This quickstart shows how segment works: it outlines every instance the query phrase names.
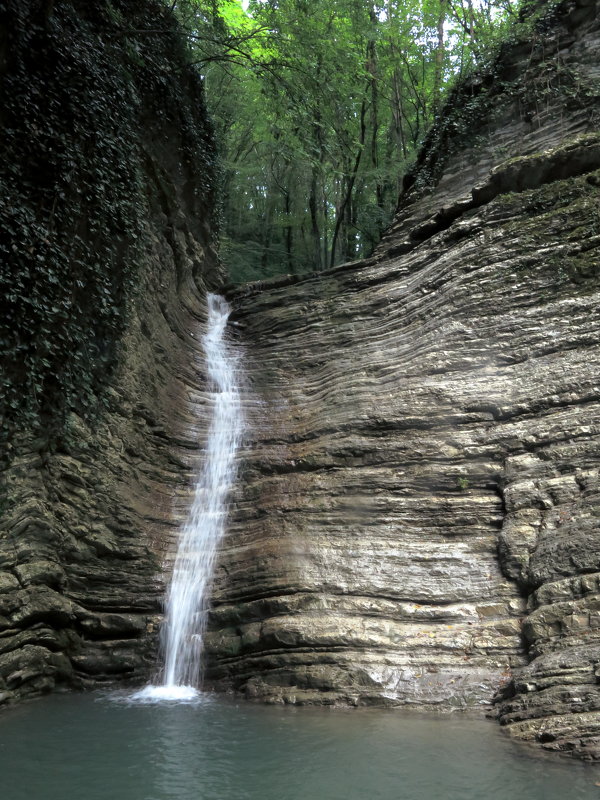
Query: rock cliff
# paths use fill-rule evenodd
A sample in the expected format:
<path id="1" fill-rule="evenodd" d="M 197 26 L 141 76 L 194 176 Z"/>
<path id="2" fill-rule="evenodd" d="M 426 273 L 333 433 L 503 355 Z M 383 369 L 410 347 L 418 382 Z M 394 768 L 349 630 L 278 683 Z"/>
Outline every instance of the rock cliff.
<path id="1" fill-rule="evenodd" d="M 394 223 L 371 258 L 299 280 L 291 277 L 231 290 L 236 320 L 245 342 L 251 435 L 216 582 L 209 643 L 210 675 L 215 685 L 271 702 L 483 707 L 495 700 L 501 723 L 516 736 L 592 759 L 600 753 L 599 455 L 600 435 L 600 34 L 597 4 L 591 0 L 570 0 L 548 6 L 532 32 L 506 46 L 493 70 L 457 89 L 405 186 Z"/>
<path id="2" fill-rule="evenodd" d="M 595 0 L 550 3 L 533 30 L 507 44 L 493 70 L 458 87 L 405 186 L 394 223 L 371 258 L 302 279 L 287 278 L 231 290 L 247 374 L 248 439 L 215 585 L 207 656 L 212 684 L 270 702 L 493 708 L 513 735 L 591 759 L 599 756 L 600 595 L 599 579 L 600 297 L 600 31 Z M 0 240 L 3 350 L 0 552 L 0 703 L 65 685 L 88 688 L 117 679 L 143 680 L 154 667 L 156 632 L 173 536 L 191 500 L 189 488 L 206 434 L 204 369 L 197 342 L 205 322 L 204 293 L 223 284 L 212 241 L 212 146 L 198 80 L 188 68 L 177 28 L 159 2 L 0 1 L 0 120 L 3 160 L 0 218 L 9 239 Z"/>
<path id="3" fill-rule="evenodd" d="M 90 687 L 116 679 L 144 680 L 155 667 L 156 616 L 160 611 L 165 571 L 161 561 L 190 502 L 188 476 L 196 467 L 204 435 L 204 371 L 197 341 L 205 321 L 204 292 L 223 282 L 213 249 L 213 146 L 198 76 L 190 69 L 178 27 L 161 2 L 57 0 L 53 3 L 16 0 L 0 3 L 0 46 L 2 167 L 0 199 L 1 255 L 2 430 L 0 544 L 0 704 L 62 685 Z"/>

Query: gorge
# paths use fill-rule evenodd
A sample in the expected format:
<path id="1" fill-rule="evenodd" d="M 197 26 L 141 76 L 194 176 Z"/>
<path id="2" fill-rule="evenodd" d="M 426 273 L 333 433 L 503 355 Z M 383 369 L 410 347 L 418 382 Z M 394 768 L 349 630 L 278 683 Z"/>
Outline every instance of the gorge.
<path id="1" fill-rule="evenodd" d="M 597 603 L 599 259 L 598 17 L 596 3 L 573 3 L 560 9 L 540 48 L 528 42 L 505 51 L 492 82 L 464 86 L 433 133 L 402 196 L 395 221 L 371 259 L 298 280 L 293 278 L 236 288 L 230 292 L 250 355 L 249 375 L 269 410 L 246 460 L 215 591 L 210 646 L 214 683 L 272 702 L 398 705 L 473 706 L 496 699 L 500 721 L 517 737 L 538 739 L 544 746 L 594 758 L 598 742 Z"/>
<path id="2" fill-rule="evenodd" d="M 512 736 L 591 761 L 600 755 L 599 441 L 600 437 L 600 29 L 596 0 L 552 2 L 532 36 L 507 43 L 491 72 L 463 82 L 454 92 L 404 186 L 395 219 L 371 257 L 305 277 L 290 276 L 225 289 L 248 382 L 244 395 L 248 428 L 231 503 L 230 524 L 218 555 L 205 641 L 207 686 L 269 703 L 479 709 L 495 715 Z M 40 409 L 45 426 L 14 425 L 3 449 L 0 537 L 0 704 L 65 686 L 86 689 L 124 681 L 139 685 L 154 672 L 161 607 L 178 531 L 186 520 L 209 431 L 210 388 L 202 355 L 206 294 L 222 290 L 225 278 L 214 248 L 212 144 L 199 79 L 187 65 L 167 10 L 141 3 L 88 4 L 72 1 L 39 20 L 37 3 L 4 4 L 0 21 L 1 74 L 7 79 L 2 117 L 26 194 L 5 193 L 1 211 L 16 232 L 15 209 L 42 226 L 19 268 L 41 275 L 34 257 L 67 253 L 61 267 L 74 280 L 77 253 L 69 248 L 74 236 L 113 252 L 113 280 L 91 270 L 76 298 L 85 332 L 101 317 L 92 298 L 108 293 L 125 320 L 96 338 L 115 345 L 90 380 L 90 392 L 103 400 L 97 413 L 81 402 Z M 114 200 L 98 181 L 92 197 L 82 200 L 89 160 L 111 158 L 129 167 L 115 179 L 131 188 L 131 206 L 121 210 L 129 228 L 121 238 L 108 226 L 95 231 L 76 216 Z M 73 109 L 76 146 L 47 129 L 61 130 L 60 85 L 73 73 L 102 84 L 109 105 Z M 25 136 L 47 153 L 49 136 L 64 155 L 34 185 L 18 144 Z M 89 109 L 112 125 L 114 152 L 88 145 Z M 31 47 L 60 66 L 48 74 L 25 63 Z M 4 371 L 8 386 L 24 386 L 19 352 Z M 159 44 L 135 33 L 151 23 L 166 31 Z M 7 326 L 26 342 L 32 335 L 16 312 Z M 125 49 L 118 33 L 124 14 L 131 30 Z M 60 200 L 61 171 L 69 164 L 69 189 Z M 64 56 L 75 29 L 83 45 Z"/>

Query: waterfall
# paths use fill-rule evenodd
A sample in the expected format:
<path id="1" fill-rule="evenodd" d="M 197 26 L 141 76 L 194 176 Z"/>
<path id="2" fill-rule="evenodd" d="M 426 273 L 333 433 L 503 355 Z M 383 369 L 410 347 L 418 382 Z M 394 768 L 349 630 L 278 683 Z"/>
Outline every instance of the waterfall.
<path id="1" fill-rule="evenodd" d="M 133 699 L 145 700 L 176 699 L 189 700 L 196 696 L 201 682 L 201 660 L 203 639 L 207 622 L 208 598 L 219 543 L 225 531 L 228 496 L 236 473 L 236 455 L 240 442 L 243 426 L 240 397 L 238 358 L 226 341 L 225 334 L 230 307 L 220 295 L 208 294 L 208 329 L 202 339 L 212 400 L 212 415 L 207 441 L 204 467 L 198 479 L 190 512 L 181 532 L 166 604 L 166 613 L 162 641 L 165 659 L 161 685 L 146 687 L 134 695 Z"/>

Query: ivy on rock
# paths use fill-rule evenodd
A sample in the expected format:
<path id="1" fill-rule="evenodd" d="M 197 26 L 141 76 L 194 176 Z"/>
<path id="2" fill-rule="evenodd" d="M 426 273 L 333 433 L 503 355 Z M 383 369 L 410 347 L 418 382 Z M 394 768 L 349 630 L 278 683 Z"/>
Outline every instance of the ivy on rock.
<path id="1" fill-rule="evenodd" d="M 188 110 L 191 103 L 201 104 L 201 81 L 192 71 L 178 24 L 161 2 L 63 0 L 53 4 L 24 0 L 4 0 L 0 5 L 0 195 L 0 294 L 3 303 L 0 318 L 0 410 L 3 438 L 22 428 L 58 432 L 71 410 L 92 421 L 107 402 L 107 389 L 119 358 L 119 349 L 135 297 L 139 271 L 149 245 L 147 230 L 151 199 L 147 187 L 145 141 L 157 124 L 177 126 L 187 161 L 194 162 L 198 177 L 196 191 L 211 196 L 213 181 L 212 141 L 208 124 L 200 127 Z"/>

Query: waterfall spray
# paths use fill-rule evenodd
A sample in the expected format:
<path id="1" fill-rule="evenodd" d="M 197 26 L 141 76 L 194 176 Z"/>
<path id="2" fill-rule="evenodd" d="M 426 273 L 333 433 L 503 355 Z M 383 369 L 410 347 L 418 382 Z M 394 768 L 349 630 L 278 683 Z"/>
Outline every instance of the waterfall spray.
<path id="1" fill-rule="evenodd" d="M 166 613 L 162 641 L 165 659 L 161 685 L 146 687 L 134 695 L 133 699 L 148 700 L 156 699 L 189 700 L 196 696 L 201 682 L 201 664 L 203 640 L 207 622 L 208 598 L 215 564 L 218 545 L 225 531 L 228 496 L 235 478 L 237 449 L 240 443 L 243 426 L 240 395 L 238 358 L 226 341 L 225 333 L 230 307 L 220 295 L 208 294 L 208 329 L 202 340 L 213 401 L 212 414 L 206 448 L 205 464 L 197 482 L 190 513 L 182 529 L 166 604 Z"/>

